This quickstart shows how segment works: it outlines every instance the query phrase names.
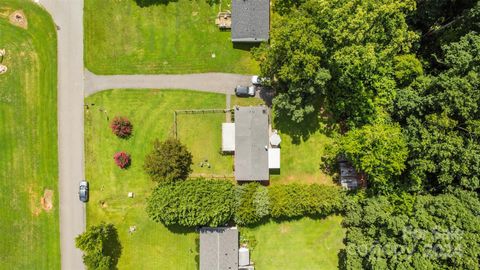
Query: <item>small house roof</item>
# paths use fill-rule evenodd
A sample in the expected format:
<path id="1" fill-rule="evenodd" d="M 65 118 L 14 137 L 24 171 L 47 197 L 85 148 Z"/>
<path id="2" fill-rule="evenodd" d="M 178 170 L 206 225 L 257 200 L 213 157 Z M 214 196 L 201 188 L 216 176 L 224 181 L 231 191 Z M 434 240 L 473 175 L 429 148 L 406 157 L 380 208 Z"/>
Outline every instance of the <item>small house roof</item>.
<path id="1" fill-rule="evenodd" d="M 239 254 L 238 250 L 239 242 L 239 235 L 236 227 L 219 227 L 215 228 L 205 227 L 200 229 L 200 270 L 237 270 L 238 266 Z"/>
<path id="2" fill-rule="evenodd" d="M 235 177 L 237 181 L 262 181 L 269 180 L 268 155 L 269 133 L 269 123 L 268 108 L 261 106 L 255 107 L 236 107 L 235 112 Z"/>
<path id="3" fill-rule="evenodd" d="M 260 42 L 269 40 L 270 18 L 270 0 L 232 0 L 232 22 L 231 37 L 233 42 Z"/>

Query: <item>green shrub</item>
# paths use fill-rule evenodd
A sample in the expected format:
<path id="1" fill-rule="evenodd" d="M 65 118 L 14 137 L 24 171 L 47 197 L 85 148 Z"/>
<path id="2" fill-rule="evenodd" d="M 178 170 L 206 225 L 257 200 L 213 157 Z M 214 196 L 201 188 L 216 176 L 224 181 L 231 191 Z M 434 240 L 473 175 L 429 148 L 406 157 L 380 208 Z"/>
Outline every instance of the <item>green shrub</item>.
<path id="1" fill-rule="evenodd" d="M 148 199 L 147 204 L 147 212 L 150 218 L 157 222 L 161 222 L 166 225 L 199 226 L 219 226 L 231 220 L 234 206 L 234 199 L 233 184 L 223 180 L 216 180 L 196 179 L 165 184 L 161 184 L 155 188 L 152 194 Z"/>
<path id="2" fill-rule="evenodd" d="M 268 191 L 266 187 L 254 182 L 235 187 L 235 212 L 234 221 L 240 225 L 253 224 L 258 222 L 269 214 L 270 210 L 270 203 L 268 195 Z"/>
<path id="3" fill-rule="evenodd" d="M 315 216 L 316 215 L 325 216 L 340 211 L 342 207 L 344 199 L 344 193 L 340 188 L 333 186 L 327 186 L 314 184 L 310 185 L 291 184 L 289 185 L 280 185 L 272 186 L 269 188 L 271 216 L 274 218 L 288 218 L 299 217 L 307 215 Z"/>
<path id="4" fill-rule="evenodd" d="M 77 236 L 75 240 L 76 247 L 83 251 L 83 260 L 86 267 L 90 270 L 104 270 L 115 269 L 122 252 L 122 247 L 118 235 L 117 230 L 113 224 L 108 224 L 102 223 L 98 225 L 91 226 L 83 233 Z"/>
<path id="5" fill-rule="evenodd" d="M 192 155 L 184 145 L 179 141 L 175 139 L 168 139 L 165 141 L 161 142 L 157 140 L 154 143 L 154 148 L 152 152 L 146 156 L 144 167 L 145 171 L 149 174 L 153 181 L 160 182 L 167 182 L 187 179 L 192 170 L 191 168 L 192 162 Z"/>

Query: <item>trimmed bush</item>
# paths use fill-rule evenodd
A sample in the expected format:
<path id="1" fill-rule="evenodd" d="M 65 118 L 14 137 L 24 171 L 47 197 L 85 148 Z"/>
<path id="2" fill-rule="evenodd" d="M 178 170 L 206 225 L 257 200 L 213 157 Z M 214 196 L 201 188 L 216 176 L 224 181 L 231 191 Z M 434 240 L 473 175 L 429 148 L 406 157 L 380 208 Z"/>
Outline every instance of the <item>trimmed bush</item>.
<path id="1" fill-rule="evenodd" d="M 222 180 L 212 180 L 198 179 L 196 180 L 189 180 L 170 183 L 164 183 L 157 186 L 147 201 L 147 214 L 153 220 L 168 225 L 197 226 L 211 226 L 215 227 L 226 223 L 231 220 L 233 212 L 234 200 L 233 183 Z"/>
<path id="2" fill-rule="evenodd" d="M 131 161 L 130 155 L 123 151 L 119 152 L 114 155 L 114 158 L 116 165 L 122 169 L 124 169 L 128 167 L 130 165 Z"/>
<path id="3" fill-rule="evenodd" d="M 157 140 L 154 143 L 154 148 L 152 152 L 146 156 L 144 167 L 145 171 L 149 174 L 153 181 L 160 182 L 168 182 L 187 179 L 192 170 L 191 168 L 192 162 L 192 155 L 180 141 L 175 139 L 168 139 L 165 141 L 161 142 Z"/>
<path id="4" fill-rule="evenodd" d="M 270 211 L 270 203 L 268 195 L 268 189 L 255 182 L 235 187 L 235 211 L 234 220 L 237 224 L 241 225 L 252 224 L 259 222 L 263 218 L 269 215 Z"/>
<path id="5" fill-rule="evenodd" d="M 269 187 L 270 203 L 270 213 L 273 218 L 291 218 L 304 216 L 308 215 L 313 216 L 325 216 L 342 210 L 342 206 L 344 201 L 344 193 L 340 188 L 333 186 L 327 186 L 314 184 L 310 185 L 291 184 L 289 185 L 277 185 Z"/>
<path id="6" fill-rule="evenodd" d="M 111 122 L 110 126 L 113 133 L 117 136 L 121 138 L 127 138 L 132 134 L 133 128 L 133 127 L 130 121 L 125 117 L 117 116 Z"/>

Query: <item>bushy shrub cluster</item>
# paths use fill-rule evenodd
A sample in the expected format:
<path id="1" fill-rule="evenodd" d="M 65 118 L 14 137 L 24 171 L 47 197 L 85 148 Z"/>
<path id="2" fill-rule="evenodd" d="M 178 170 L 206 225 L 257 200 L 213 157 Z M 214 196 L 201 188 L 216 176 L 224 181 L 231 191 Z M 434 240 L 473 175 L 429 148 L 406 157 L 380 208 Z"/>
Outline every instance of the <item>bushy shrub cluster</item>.
<path id="1" fill-rule="evenodd" d="M 274 218 L 289 218 L 305 216 L 325 216 L 342 210 L 344 199 L 344 192 L 336 186 L 327 186 L 314 184 L 310 185 L 291 184 L 289 185 L 277 185 L 269 187 L 270 207 L 270 215 Z"/>
<path id="2" fill-rule="evenodd" d="M 151 219 L 157 222 L 161 222 L 166 225 L 180 225 L 189 227 L 196 226 L 218 226 L 227 223 L 232 217 L 234 202 L 234 192 L 232 183 L 224 180 L 213 180 L 197 179 L 167 183 L 161 183 L 156 187 L 147 202 L 147 213 Z"/>
<path id="3" fill-rule="evenodd" d="M 114 158 L 116 165 L 122 169 L 123 169 L 127 168 L 130 164 L 131 163 L 131 159 L 129 154 L 123 151 L 119 152 L 114 155 Z"/>
<path id="4" fill-rule="evenodd" d="M 234 220 L 237 224 L 241 225 L 252 224 L 259 222 L 263 218 L 269 215 L 270 211 L 270 202 L 267 188 L 257 183 L 251 183 L 235 187 L 235 213 Z"/>
<path id="5" fill-rule="evenodd" d="M 125 117 L 117 116 L 112 121 L 110 125 L 112 132 L 117 136 L 121 138 L 127 138 L 132 134 L 133 128 L 133 127 L 130 121 Z"/>
<path id="6" fill-rule="evenodd" d="M 344 204 L 344 192 L 339 188 L 334 186 L 293 184 L 272 186 L 267 188 L 257 183 L 251 183 L 235 187 L 232 183 L 222 180 L 213 180 L 197 179 L 176 182 L 162 183 L 154 190 L 147 203 L 147 213 L 154 221 L 161 222 L 167 225 L 198 226 L 216 226 L 227 223 L 233 218 L 236 224 L 243 225 L 251 225 L 259 222 L 268 217 L 277 218 L 292 218 L 306 216 L 326 216 L 341 211 Z"/>
<path id="7" fill-rule="evenodd" d="M 162 142 L 157 139 L 154 143 L 153 151 L 146 156 L 144 167 L 145 171 L 149 174 L 153 181 L 158 182 L 168 182 L 187 179 L 192 170 L 191 168 L 192 162 L 192 155 L 185 146 L 178 139 L 168 139 Z"/>

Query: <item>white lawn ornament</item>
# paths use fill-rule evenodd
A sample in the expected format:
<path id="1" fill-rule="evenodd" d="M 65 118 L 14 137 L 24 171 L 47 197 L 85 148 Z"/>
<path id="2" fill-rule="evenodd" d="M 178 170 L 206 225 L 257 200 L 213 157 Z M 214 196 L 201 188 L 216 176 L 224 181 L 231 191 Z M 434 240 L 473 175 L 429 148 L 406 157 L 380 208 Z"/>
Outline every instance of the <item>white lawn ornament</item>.
<path id="1" fill-rule="evenodd" d="M 3 65 L 0 64 L 0 74 L 2 74 L 6 73 L 8 69 L 7 66 Z"/>

